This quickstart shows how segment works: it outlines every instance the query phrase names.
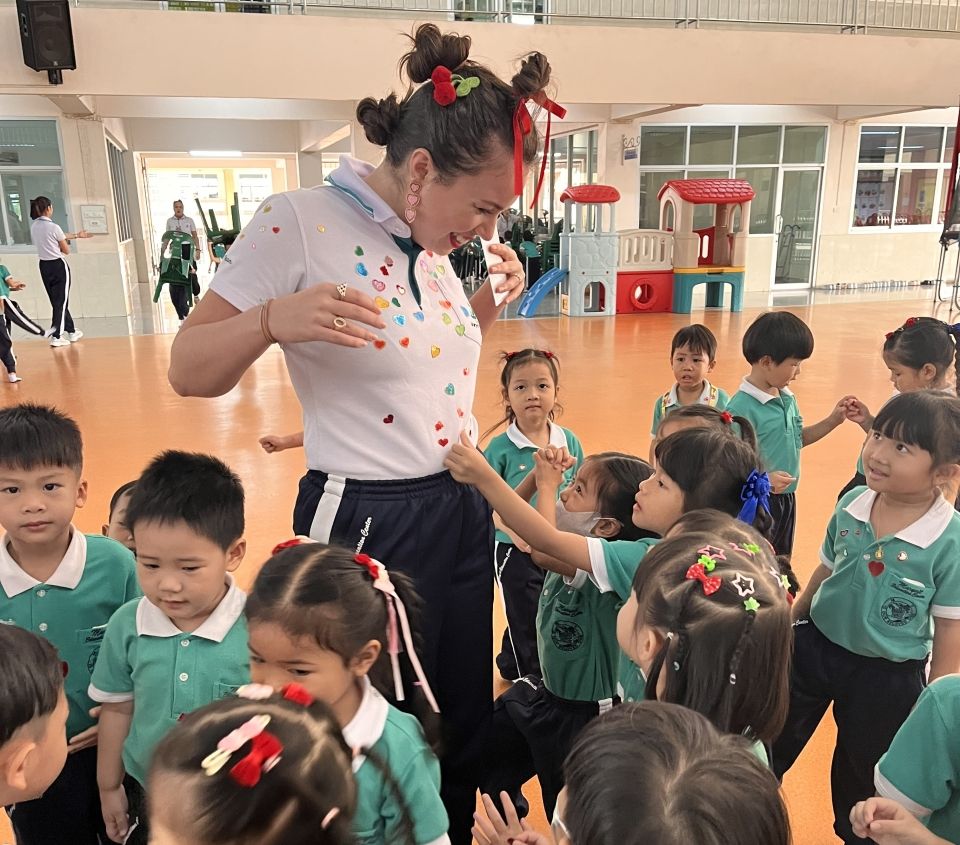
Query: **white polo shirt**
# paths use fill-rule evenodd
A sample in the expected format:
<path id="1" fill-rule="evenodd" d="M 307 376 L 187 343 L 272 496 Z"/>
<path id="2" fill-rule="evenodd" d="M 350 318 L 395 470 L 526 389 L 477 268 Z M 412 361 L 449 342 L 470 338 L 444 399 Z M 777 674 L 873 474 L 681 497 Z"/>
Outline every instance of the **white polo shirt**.
<path id="1" fill-rule="evenodd" d="M 189 216 L 184 216 L 178 219 L 175 215 L 167 219 L 166 231 L 170 231 L 194 233 L 197 231 L 195 223 Z"/>
<path id="2" fill-rule="evenodd" d="M 286 363 L 303 410 L 305 451 L 308 468 L 361 480 L 417 478 L 441 472 L 443 460 L 463 430 L 472 431 L 471 413 L 482 338 L 479 323 L 448 258 L 424 251 L 410 241 L 411 230 L 363 180 L 373 167 L 344 155 L 340 167 L 328 177 L 329 185 L 275 195 L 267 199 L 230 249 L 210 288 L 241 311 L 252 308 L 271 298 L 286 296 L 320 283 L 346 284 L 374 298 L 388 326 L 363 350 L 321 342 L 283 344 Z"/>
<path id="3" fill-rule="evenodd" d="M 59 225 L 48 217 L 42 216 L 32 221 L 31 227 L 31 241 L 37 248 L 39 260 L 55 260 L 63 258 L 58 242 L 65 239 L 65 234 Z"/>

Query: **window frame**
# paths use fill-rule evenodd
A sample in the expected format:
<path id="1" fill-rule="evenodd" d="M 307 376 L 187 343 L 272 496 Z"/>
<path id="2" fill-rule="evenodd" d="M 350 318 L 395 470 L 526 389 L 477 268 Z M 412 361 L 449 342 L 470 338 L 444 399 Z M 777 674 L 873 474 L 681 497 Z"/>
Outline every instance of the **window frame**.
<path id="1" fill-rule="evenodd" d="M 116 232 L 119 244 L 123 244 L 133 240 L 133 228 L 130 215 L 130 205 L 128 199 L 127 180 L 124 171 L 123 153 L 127 151 L 107 133 L 105 139 L 112 196 L 114 208 L 114 217 L 116 224 Z"/>

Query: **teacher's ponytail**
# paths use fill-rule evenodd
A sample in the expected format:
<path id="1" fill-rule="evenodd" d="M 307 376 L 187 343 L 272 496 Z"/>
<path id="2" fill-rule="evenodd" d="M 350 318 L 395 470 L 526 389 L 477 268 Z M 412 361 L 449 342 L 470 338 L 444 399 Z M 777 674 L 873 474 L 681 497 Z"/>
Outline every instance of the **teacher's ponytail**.
<path id="1" fill-rule="evenodd" d="M 44 196 L 39 196 L 31 201 L 30 214 L 31 219 L 35 220 L 45 215 L 46 210 L 51 207 L 52 203 L 48 197 Z"/>

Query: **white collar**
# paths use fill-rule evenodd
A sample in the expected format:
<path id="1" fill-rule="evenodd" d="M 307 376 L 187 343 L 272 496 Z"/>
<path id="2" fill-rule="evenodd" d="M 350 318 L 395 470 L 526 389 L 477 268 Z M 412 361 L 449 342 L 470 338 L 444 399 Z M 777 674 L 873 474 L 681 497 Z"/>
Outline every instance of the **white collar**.
<path id="1" fill-rule="evenodd" d="M 508 428 L 506 433 L 511 442 L 518 448 L 529 448 L 538 449 L 540 448 L 522 433 L 514 421 Z M 563 428 L 548 421 L 549 435 L 549 445 L 555 448 L 567 448 L 567 441 Z"/>
<path id="2" fill-rule="evenodd" d="M 953 519 L 955 512 L 953 505 L 940 495 L 924 515 L 908 526 L 896 533 L 895 537 L 925 550 L 942 536 Z M 843 509 L 856 519 L 864 523 L 869 522 L 875 500 L 878 494 L 874 491 L 868 488 Z"/>
<path id="3" fill-rule="evenodd" d="M 762 404 L 765 404 L 779 397 L 763 391 L 750 382 L 744 377 L 740 386 L 741 391 L 754 398 Z M 792 392 L 787 386 L 780 389 L 780 394 L 788 396 L 793 396 Z"/>
<path id="4" fill-rule="evenodd" d="M 325 181 L 359 206 L 366 215 L 386 228 L 390 233 L 407 239 L 412 236 L 409 225 L 400 219 L 386 201 L 369 186 L 365 179 L 374 169 L 373 165 L 342 154 L 339 167 L 327 176 Z"/>
<path id="5" fill-rule="evenodd" d="M 87 545 L 85 535 L 71 526 L 72 537 L 64 556 L 54 573 L 44 583 L 48 586 L 54 586 L 69 589 L 75 589 L 82 578 L 85 566 Z M 11 556 L 8 547 L 8 536 L 4 535 L 0 543 L 0 583 L 10 599 L 42 583 L 22 569 Z"/>
<path id="6" fill-rule="evenodd" d="M 357 751 L 368 750 L 373 747 L 383 734 L 389 712 L 389 703 L 372 685 L 368 677 L 364 676 L 362 700 L 356 713 L 349 723 L 343 728 L 342 733 L 345 742 L 354 752 L 352 767 L 355 774 L 366 758 Z"/>
<path id="7" fill-rule="evenodd" d="M 237 587 L 232 576 L 227 572 L 228 591 L 209 617 L 194 631 L 190 635 L 221 643 L 242 614 L 245 603 L 246 594 Z M 139 601 L 136 614 L 137 636 L 148 636 L 164 638 L 183 636 L 185 632 L 180 630 L 161 609 L 144 597 Z"/>
<path id="8" fill-rule="evenodd" d="M 704 390 L 694 404 L 706 404 L 709 402 L 712 390 L 712 386 L 708 380 L 704 379 Z M 679 386 L 676 382 L 669 393 L 668 401 L 668 405 L 680 405 L 678 390 Z"/>

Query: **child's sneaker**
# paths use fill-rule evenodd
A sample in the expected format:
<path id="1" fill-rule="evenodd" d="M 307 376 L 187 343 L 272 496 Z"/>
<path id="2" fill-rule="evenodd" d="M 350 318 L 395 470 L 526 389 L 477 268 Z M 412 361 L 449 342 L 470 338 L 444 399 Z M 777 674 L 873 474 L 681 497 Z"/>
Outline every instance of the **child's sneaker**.
<path id="1" fill-rule="evenodd" d="M 50 347 L 62 347 L 70 345 L 70 340 L 60 337 L 53 337 L 50 341 Z"/>
<path id="2" fill-rule="evenodd" d="M 76 331 L 66 334 L 70 342 L 76 342 L 80 340 L 85 334 L 80 330 L 76 330 Z"/>
<path id="3" fill-rule="evenodd" d="M 14 372 L 10 372 L 12 373 L 8 373 L 8 381 L 11 383 L 17 383 L 23 380 Z"/>

